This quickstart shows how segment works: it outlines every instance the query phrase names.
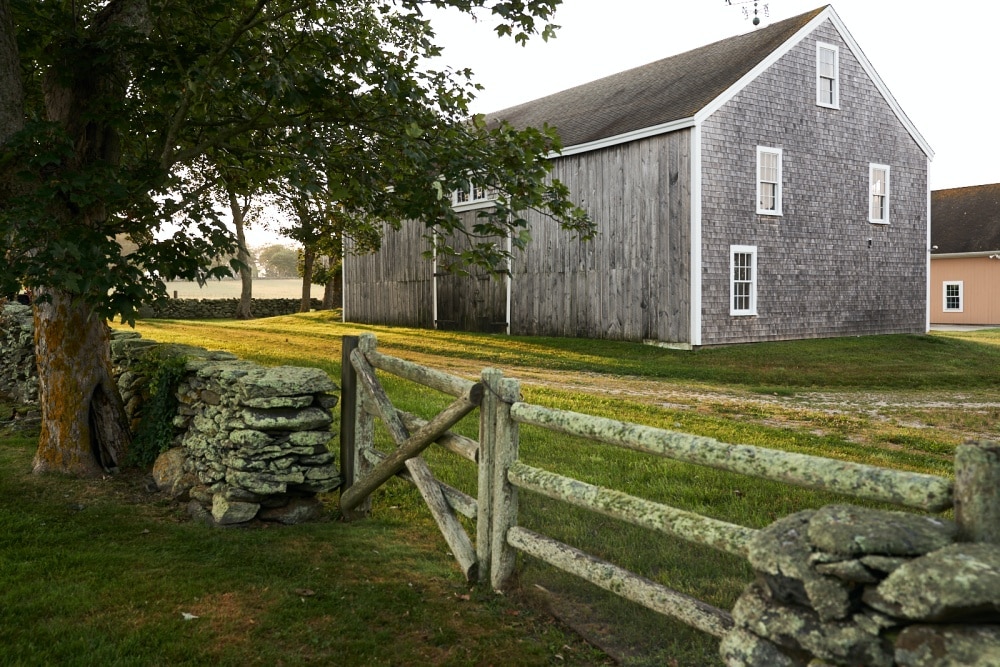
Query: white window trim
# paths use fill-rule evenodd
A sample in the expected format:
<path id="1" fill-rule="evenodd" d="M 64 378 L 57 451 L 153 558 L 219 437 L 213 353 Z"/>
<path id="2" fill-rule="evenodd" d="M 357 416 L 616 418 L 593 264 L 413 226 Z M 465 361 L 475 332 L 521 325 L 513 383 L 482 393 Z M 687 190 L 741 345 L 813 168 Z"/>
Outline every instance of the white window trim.
<path id="1" fill-rule="evenodd" d="M 943 303 L 942 301 L 943 312 L 950 313 L 960 313 L 964 312 L 964 281 L 944 281 L 942 291 Z M 959 308 L 948 308 L 948 286 L 958 286 L 958 290 Z"/>
<path id="2" fill-rule="evenodd" d="M 756 179 L 756 213 L 761 215 L 778 216 L 782 216 L 782 201 L 783 189 L 782 185 L 783 175 L 783 149 L 763 146 L 757 146 Z M 777 154 L 777 180 L 775 198 L 775 210 L 761 209 L 761 157 L 763 153 Z"/>
<path id="3" fill-rule="evenodd" d="M 819 106 L 832 109 L 840 109 L 840 96 L 839 85 L 840 81 L 839 70 L 839 46 L 821 42 L 817 42 L 816 47 L 816 104 Z M 821 92 L 821 61 L 820 54 L 823 49 L 832 51 L 834 56 L 833 97 L 833 105 L 822 101 Z"/>
<path id="4" fill-rule="evenodd" d="M 891 170 L 889 165 L 871 163 L 869 166 L 869 181 L 867 197 L 868 219 L 871 224 L 890 224 L 891 199 Z M 885 197 L 884 218 L 880 219 L 876 219 L 872 217 L 872 189 L 874 182 L 874 172 L 877 170 L 884 170 L 885 174 Z"/>
<path id="5" fill-rule="evenodd" d="M 496 198 L 495 192 L 490 188 L 481 188 L 485 192 L 485 196 L 474 198 L 477 188 L 470 180 L 469 184 L 468 193 L 469 200 L 459 202 L 459 192 L 461 191 L 456 190 L 451 193 L 452 206 L 455 211 L 463 211 L 487 208 L 494 205 Z"/>
<path id="6" fill-rule="evenodd" d="M 757 246 L 734 245 L 730 245 L 730 260 L 729 277 L 730 287 L 729 294 L 730 316 L 757 316 Z M 734 306 L 735 284 L 735 264 L 734 260 L 736 254 L 750 254 L 752 259 L 751 275 L 750 282 L 750 307 L 747 309 L 736 309 Z"/>

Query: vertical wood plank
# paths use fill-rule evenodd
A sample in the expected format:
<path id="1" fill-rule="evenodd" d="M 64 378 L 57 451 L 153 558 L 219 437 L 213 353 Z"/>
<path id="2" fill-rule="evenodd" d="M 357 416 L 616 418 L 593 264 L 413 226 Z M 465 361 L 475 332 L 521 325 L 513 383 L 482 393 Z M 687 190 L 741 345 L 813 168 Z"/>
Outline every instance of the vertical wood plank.
<path id="1" fill-rule="evenodd" d="M 497 441 L 497 423 L 500 406 L 499 386 L 504 374 L 497 369 L 487 368 L 482 371 L 481 380 L 485 389 L 480 409 L 478 473 L 476 554 L 479 565 L 479 583 L 490 583 L 492 567 L 493 497 Z"/>
<path id="2" fill-rule="evenodd" d="M 340 494 L 349 489 L 355 479 L 355 469 L 356 447 L 355 436 L 356 416 L 358 408 L 357 393 L 357 378 L 356 373 L 350 361 L 350 353 L 357 349 L 359 340 L 357 336 L 342 336 L 340 420 L 340 458 L 341 480 Z"/>
<path id="3" fill-rule="evenodd" d="M 516 564 L 516 550 L 507 543 L 507 531 L 516 524 L 518 507 L 517 490 L 508 480 L 507 471 L 512 463 L 518 459 L 519 439 L 519 426 L 510 416 L 510 406 L 520 399 L 519 381 L 511 379 L 500 379 L 496 387 L 498 402 L 496 416 L 494 473 L 493 477 L 492 502 L 493 523 L 491 539 L 491 587 L 499 592 L 509 586 Z M 492 393 L 493 389 L 487 388 Z"/>

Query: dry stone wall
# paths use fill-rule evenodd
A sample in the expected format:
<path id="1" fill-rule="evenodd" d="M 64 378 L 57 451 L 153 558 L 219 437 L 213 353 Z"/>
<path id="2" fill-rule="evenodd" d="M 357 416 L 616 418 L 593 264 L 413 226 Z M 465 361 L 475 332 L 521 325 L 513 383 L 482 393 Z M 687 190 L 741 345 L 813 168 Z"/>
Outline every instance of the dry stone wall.
<path id="1" fill-rule="evenodd" d="M 337 403 L 336 386 L 320 369 L 284 366 L 272 368 L 241 360 L 228 353 L 185 346 L 157 344 L 129 331 L 113 334 L 112 359 L 118 371 L 118 383 L 134 428 L 141 422 L 150 384 L 140 371 L 142 358 L 152 354 L 162 358 L 181 356 L 184 360 L 184 373 L 175 394 L 179 405 L 173 420 L 174 434 L 171 449 L 159 457 L 154 467 L 154 479 L 160 489 L 188 505 L 191 515 L 217 525 L 243 524 L 255 519 L 294 523 L 317 517 L 322 507 L 315 494 L 335 490 L 340 484 L 339 471 L 327 446 L 333 437 L 331 410 Z"/>
<path id="2" fill-rule="evenodd" d="M 853 506 L 833 506 L 796 513 L 759 532 L 750 543 L 749 559 L 758 577 L 733 607 L 734 629 L 722 639 L 719 651 L 728 667 L 785 667 L 831 665 L 926 667 L 946 665 L 1000 665 L 1000 547 L 989 544 L 956 542 L 959 527 L 949 520 L 900 512 L 885 512 Z"/>
<path id="3" fill-rule="evenodd" d="M 0 394 L 14 401 L 22 410 L 19 414 L 37 418 L 38 388 L 37 370 L 35 365 L 33 315 L 31 307 L 15 303 L 4 304 L 0 317 Z"/>
<path id="4" fill-rule="evenodd" d="M 158 306 L 143 308 L 140 312 L 140 318 L 173 319 L 235 319 L 239 299 L 171 299 Z M 255 317 L 272 317 L 299 313 L 301 299 L 252 299 L 252 311 Z M 323 306 L 321 300 L 313 298 L 311 302 L 311 309 L 319 309 Z"/>

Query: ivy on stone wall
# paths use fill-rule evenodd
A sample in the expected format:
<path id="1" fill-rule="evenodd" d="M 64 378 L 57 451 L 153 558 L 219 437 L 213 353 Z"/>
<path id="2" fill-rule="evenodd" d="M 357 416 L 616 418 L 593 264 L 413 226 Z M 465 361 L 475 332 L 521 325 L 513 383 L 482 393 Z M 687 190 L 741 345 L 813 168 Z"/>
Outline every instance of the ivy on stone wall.
<path id="1" fill-rule="evenodd" d="M 153 349 L 139 359 L 131 371 L 137 375 L 145 377 L 149 395 L 145 397 L 141 421 L 140 420 L 125 464 L 146 468 L 151 467 L 157 456 L 170 448 L 175 434 L 173 423 L 178 408 L 177 389 L 186 372 L 187 357 L 180 355 L 165 355 L 159 350 Z"/>

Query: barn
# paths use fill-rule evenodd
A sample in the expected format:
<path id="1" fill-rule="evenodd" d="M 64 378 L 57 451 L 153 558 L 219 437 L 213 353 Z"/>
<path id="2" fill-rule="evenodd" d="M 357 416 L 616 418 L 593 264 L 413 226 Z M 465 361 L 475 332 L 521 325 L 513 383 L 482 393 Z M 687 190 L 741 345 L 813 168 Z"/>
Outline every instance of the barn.
<path id="1" fill-rule="evenodd" d="M 771 340 L 927 331 L 929 204 L 928 165 L 934 153 L 890 93 L 831 5 L 796 17 L 489 115 L 519 126 L 555 125 L 563 139 L 564 151 L 552 156 L 553 172 L 597 223 L 598 237 L 584 243 L 541 216 L 530 218 L 531 244 L 513 258 L 507 278 L 449 275 L 421 256 L 430 247 L 418 222 L 387 233 L 379 253 L 345 258 L 344 315 L 346 321 L 538 335 L 571 336 L 643 341 L 683 348 Z M 491 201 L 488 190 L 474 188 L 454 199 L 454 206 L 470 219 Z"/>

